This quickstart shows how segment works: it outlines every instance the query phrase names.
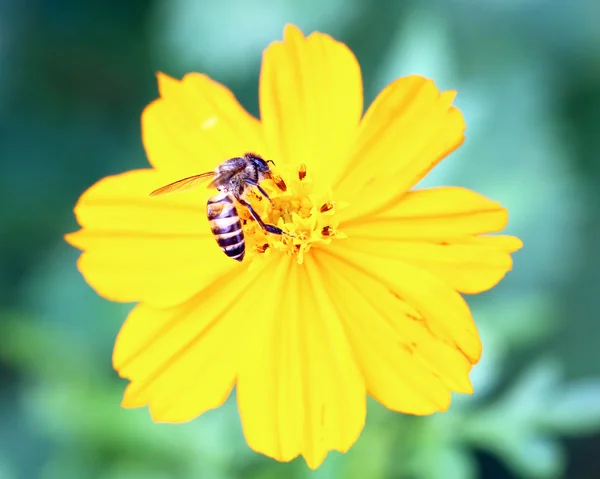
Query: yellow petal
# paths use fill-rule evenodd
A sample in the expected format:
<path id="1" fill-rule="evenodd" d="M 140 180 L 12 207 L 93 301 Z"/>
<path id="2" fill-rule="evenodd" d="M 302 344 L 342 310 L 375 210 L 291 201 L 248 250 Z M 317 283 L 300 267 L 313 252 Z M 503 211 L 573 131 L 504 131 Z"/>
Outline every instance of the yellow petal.
<path id="1" fill-rule="evenodd" d="M 206 190 L 196 192 L 150 197 L 149 192 L 171 181 L 172 177 L 153 170 L 137 170 L 100 180 L 83 194 L 75 208 L 75 213 L 82 230 L 66 236 L 67 241 L 84 251 L 78 263 L 79 268 L 87 281 L 100 295 L 112 300 L 125 302 L 144 301 L 154 306 L 163 307 L 179 304 L 225 275 L 245 267 L 228 258 L 221 252 L 211 232 L 206 215 Z"/>
<path id="2" fill-rule="evenodd" d="M 298 265 L 290 258 L 280 258 L 278 271 L 274 272 L 270 282 L 273 301 L 265 303 L 260 320 L 255 322 L 245 335 L 246 346 L 241 357 L 237 394 L 244 432 L 249 445 L 255 450 L 282 461 L 289 461 L 301 453 L 310 468 L 314 469 L 320 465 L 329 450 L 346 451 L 357 439 L 364 425 L 366 410 L 366 394 L 364 381 L 355 363 L 340 317 L 325 292 L 325 287 L 309 254 L 304 265 Z"/>
<path id="3" fill-rule="evenodd" d="M 261 268 L 217 280 L 202 293 L 178 307 L 167 309 L 157 309 L 145 304 L 138 305 L 130 314 L 118 335 L 113 356 L 113 365 L 121 376 L 130 380 L 123 402 L 124 407 L 138 407 L 148 404 L 154 421 L 163 422 L 181 422 L 191 420 L 207 410 L 218 407 L 226 400 L 235 382 L 238 348 L 245 338 L 238 333 L 245 323 L 253 318 L 248 313 L 255 310 L 255 298 L 260 297 L 262 284 L 257 278 L 265 271 Z"/>
<path id="4" fill-rule="evenodd" d="M 397 259 L 381 255 L 378 251 L 362 252 L 353 242 L 352 237 L 336 243 L 336 248 L 322 249 L 323 253 L 336 256 L 351 264 L 354 269 L 372 277 L 381 283 L 411 309 L 406 311 L 407 315 L 416 321 L 423 322 L 433 335 L 452 344 L 466 356 L 472 363 L 476 363 L 481 355 L 481 342 L 469 308 L 462 296 L 441 279 L 433 275 L 425 269 L 416 267 Z"/>
<path id="5" fill-rule="evenodd" d="M 142 138 L 149 161 L 155 168 L 177 174 L 183 177 L 212 170 L 220 163 L 232 157 L 239 156 L 248 151 L 260 153 L 265 149 L 259 121 L 246 112 L 227 88 L 204 75 L 193 73 L 187 75 L 180 81 L 159 73 L 158 80 L 161 98 L 150 104 L 142 113 Z"/>
<path id="6" fill-rule="evenodd" d="M 449 341 L 432 333 L 425 320 L 418 320 L 415 312 L 411 306 L 394 295 L 386 285 L 347 262 L 332 255 L 318 254 L 322 274 L 327 278 L 328 289 L 340 313 L 345 319 L 344 323 L 366 380 L 369 394 L 390 409 L 406 413 L 421 415 L 446 410 L 450 403 L 450 390 L 466 393 L 473 393 L 468 376 L 471 366 L 469 360 Z"/>
<path id="7" fill-rule="evenodd" d="M 383 90 L 370 107 L 361 123 L 352 159 L 343 176 L 337 184 L 335 190 L 336 198 L 352 202 L 352 209 L 348 209 L 348 218 L 366 215 L 387 204 L 394 204 L 399 197 L 418 182 L 434 166 L 463 142 L 465 125 L 461 112 L 451 105 L 455 92 L 440 93 L 432 81 L 419 76 L 409 76 L 395 81 Z"/>
<path id="8" fill-rule="evenodd" d="M 511 253 L 523 246 L 518 238 L 507 236 L 473 236 L 502 230 L 507 225 L 508 213 L 500 204 L 464 188 L 444 187 L 413 191 L 408 193 L 395 205 L 370 216 L 343 223 L 340 227 L 351 239 L 353 247 L 365 252 L 377 252 L 382 256 L 397 259 L 426 269 L 438 277 L 443 279 L 456 290 L 463 293 L 478 293 L 489 289 L 499 282 L 512 267 Z"/>
<path id="9" fill-rule="evenodd" d="M 360 67 L 352 52 L 345 45 L 322 33 L 314 33 L 306 38 L 296 27 L 289 25 L 285 28 L 283 42 L 273 42 L 264 53 L 260 82 L 260 108 L 265 137 L 268 147 L 268 156 L 276 162 L 284 162 L 296 167 L 303 163 L 323 182 L 329 181 L 340 174 L 346 164 L 348 151 L 351 146 L 362 112 L 363 102 L 362 83 Z"/>

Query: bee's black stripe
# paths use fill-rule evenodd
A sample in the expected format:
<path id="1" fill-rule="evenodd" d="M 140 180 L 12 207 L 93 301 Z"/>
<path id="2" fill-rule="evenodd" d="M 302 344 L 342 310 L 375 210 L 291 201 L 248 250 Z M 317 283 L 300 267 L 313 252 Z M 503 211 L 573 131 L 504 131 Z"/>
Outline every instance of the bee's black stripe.
<path id="1" fill-rule="evenodd" d="M 221 194 L 208 199 L 207 204 L 207 214 L 212 231 L 219 246 L 226 255 L 231 258 L 238 261 L 242 261 L 245 253 L 245 244 L 242 226 L 232 199 L 228 195 Z"/>
<path id="2" fill-rule="evenodd" d="M 228 234 L 236 232 L 241 229 L 241 223 L 239 220 L 235 222 L 223 227 L 218 226 L 214 226 L 212 229 L 213 234 L 216 235 L 221 235 Z"/>
<path id="3" fill-rule="evenodd" d="M 223 238 L 224 237 L 217 237 L 217 242 L 222 248 L 229 247 L 233 246 L 243 241 L 244 241 L 243 235 L 241 234 L 237 234 L 232 236 Z"/>
<path id="4" fill-rule="evenodd" d="M 241 262 L 243 260 L 244 256 L 244 252 L 242 252 L 242 253 L 236 256 L 229 256 L 233 259 Z"/>
<path id="5" fill-rule="evenodd" d="M 223 250 L 227 256 L 232 258 L 237 259 L 236 257 L 240 255 L 244 256 L 243 255 L 245 251 L 245 244 L 243 241 L 231 247 L 226 247 L 222 248 Z"/>

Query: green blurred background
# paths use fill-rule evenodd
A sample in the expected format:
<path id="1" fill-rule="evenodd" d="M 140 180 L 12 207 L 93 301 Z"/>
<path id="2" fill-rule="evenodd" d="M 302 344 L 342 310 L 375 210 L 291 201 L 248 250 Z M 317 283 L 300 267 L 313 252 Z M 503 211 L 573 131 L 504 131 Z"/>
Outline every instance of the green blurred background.
<path id="1" fill-rule="evenodd" d="M 221 1 L 179 0 L 85 2 L 74 0 L 0 0 L 0 479 L 319 478 L 412 478 L 417 479 L 530 478 L 600 478 L 600 340 L 598 278 L 600 255 L 600 4 L 597 0 L 469 0 L 393 1 L 389 0 Z M 131 305 L 112 304 L 96 296 L 76 270 L 77 251 L 65 245 L 61 234 L 77 229 L 71 210 L 79 195 L 100 177 L 147 165 L 140 139 L 140 112 L 157 94 L 154 74 L 158 69 L 177 77 L 199 70 L 228 85 L 248 109 L 257 114 L 257 86 L 262 50 L 281 35 L 285 22 L 297 23 L 304 31 L 322 30 L 349 44 L 362 64 L 367 103 L 395 77 L 417 72 L 433 78 L 442 89 L 458 89 L 457 105 L 463 110 L 468 127 L 466 144 L 427 178 L 426 185 L 464 185 L 502 202 L 512 213 L 508 231 L 523 238 L 526 247 L 515 255 L 514 271 L 493 291 L 469 299 L 484 341 L 484 358 L 472 375 L 476 392 L 473 397 L 457 396 L 449 412 L 426 418 L 402 417 L 371 402 L 365 432 L 347 455 L 332 453 L 318 471 L 310 472 L 301 459 L 284 465 L 250 452 L 243 439 L 234 401 L 184 426 L 152 424 L 147 410 L 124 411 L 119 406 L 124 385 L 113 372 L 110 361 L 113 341 Z"/>

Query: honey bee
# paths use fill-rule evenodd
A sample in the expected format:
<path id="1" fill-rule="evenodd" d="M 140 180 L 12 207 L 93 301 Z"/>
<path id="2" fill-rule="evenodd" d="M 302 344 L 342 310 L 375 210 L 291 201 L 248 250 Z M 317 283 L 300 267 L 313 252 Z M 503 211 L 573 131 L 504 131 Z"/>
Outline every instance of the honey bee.
<path id="1" fill-rule="evenodd" d="M 274 163 L 270 160 L 266 161 L 257 154 L 247 153 L 240 157 L 235 157 L 227 160 L 219 165 L 215 170 L 185 178 L 162 187 L 150 193 L 150 197 L 193 189 L 198 186 L 204 181 L 213 178 L 208 187 L 216 188 L 220 193 L 209 198 L 207 202 L 207 215 L 212 232 L 219 246 L 228 257 L 238 261 L 242 261 L 245 253 L 245 242 L 240 219 L 236 207 L 237 202 L 246 208 L 252 217 L 265 232 L 278 235 L 286 234 L 279 227 L 264 222 L 246 199 L 247 193 L 254 187 L 273 204 L 271 200 L 260 184 L 264 179 L 273 179 L 282 190 L 282 180 L 273 176 L 268 163 Z"/>

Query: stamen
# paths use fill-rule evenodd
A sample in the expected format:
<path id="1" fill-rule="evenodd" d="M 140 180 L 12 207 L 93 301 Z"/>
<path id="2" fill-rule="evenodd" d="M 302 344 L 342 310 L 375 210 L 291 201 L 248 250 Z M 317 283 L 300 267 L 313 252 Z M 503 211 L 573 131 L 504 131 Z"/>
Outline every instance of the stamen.
<path id="1" fill-rule="evenodd" d="M 334 247 L 335 242 L 346 237 L 337 228 L 339 224 L 337 213 L 341 206 L 328 196 L 325 185 L 320 184 L 317 179 L 307 175 L 305 164 L 300 164 L 296 168 L 282 169 L 271 175 L 271 182 L 266 182 L 261 185 L 272 200 L 272 204 L 267 201 L 262 201 L 253 195 L 248 195 L 248 200 L 264 222 L 272 228 L 266 232 L 251 218 L 243 226 L 248 249 L 258 255 L 264 254 L 269 248 L 275 250 L 269 254 L 292 256 L 298 264 L 303 264 L 305 255 L 310 254 L 311 247 L 318 243 L 323 247 Z M 245 211 L 240 211 L 240 217 L 246 218 Z M 283 234 L 278 234 L 279 229 Z"/>
<path id="2" fill-rule="evenodd" d="M 272 178 L 272 179 L 277 186 L 282 192 L 286 192 L 287 190 L 287 186 L 282 177 L 273 175 Z"/>
<path id="3" fill-rule="evenodd" d="M 299 180 L 303 180 L 306 176 L 306 165 L 302 163 L 302 165 L 301 163 L 298 170 L 298 174 Z"/>
<path id="4" fill-rule="evenodd" d="M 322 205 L 320 209 L 320 212 L 323 213 L 329 211 L 333 209 L 334 205 L 331 201 L 328 201 Z"/>
<path id="5" fill-rule="evenodd" d="M 256 248 L 255 248 L 257 252 L 262 254 L 263 253 L 269 248 L 269 244 L 268 243 L 264 243 L 266 244 L 256 246 Z"/>

